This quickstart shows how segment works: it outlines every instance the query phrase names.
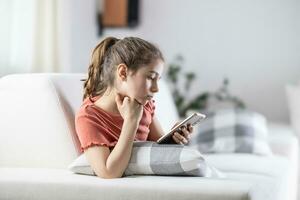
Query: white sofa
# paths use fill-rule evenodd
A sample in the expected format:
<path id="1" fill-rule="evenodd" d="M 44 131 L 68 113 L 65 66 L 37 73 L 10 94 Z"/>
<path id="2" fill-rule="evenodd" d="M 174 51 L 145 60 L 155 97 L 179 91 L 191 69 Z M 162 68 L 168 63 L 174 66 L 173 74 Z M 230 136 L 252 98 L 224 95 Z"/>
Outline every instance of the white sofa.
<path id="1" fill-rule="evenodd" d="M 258 156 L 249 154 L 206 154 L 207 161 L 212 165 L 221 170 L 227 175 L 225 179 L 193 177 L 151 176 L 134 176 L 109 180 L 91 176 L 74 174 L 66 168 L 78 155 L 75 146 L 79 144 L 74 134 L 74 114 L 81 104 L 82 96 L 82 83 L 80 79 L 85 78 L 84 74 L 18 74 L 6 76 L 0 79 L 0 199 L 10 200 L 15 199 L 31 200 L 62 199 L 83 200 L 96 199 L 106 200 L 111 199 L 172 199 L 237 200 L 258 199 L 265 200 L 269 199 L 296 200 L 297 183 L 298 141 L 289 127 L 284 125 L 274 124 L 269 126 L 270 135 L 269 142 L 274 153 L 271 157 Z M 165 83 L 161 81 L 160 92 L 156 98 L 156 114 L 165 130 L 169 129 L 178 118 L 173 101 Z"/>

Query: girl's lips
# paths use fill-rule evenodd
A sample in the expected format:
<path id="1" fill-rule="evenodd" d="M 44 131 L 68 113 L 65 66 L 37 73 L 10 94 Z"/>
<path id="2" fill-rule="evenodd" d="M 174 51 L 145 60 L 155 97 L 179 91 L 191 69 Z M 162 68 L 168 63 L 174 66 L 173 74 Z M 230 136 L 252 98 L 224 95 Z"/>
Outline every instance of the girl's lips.
<path id="1" fill-rule="evenodd" d="M 149 95 L 148 95 L 146 98 L 149 100 L 150 100 L 154 97 Z"/>

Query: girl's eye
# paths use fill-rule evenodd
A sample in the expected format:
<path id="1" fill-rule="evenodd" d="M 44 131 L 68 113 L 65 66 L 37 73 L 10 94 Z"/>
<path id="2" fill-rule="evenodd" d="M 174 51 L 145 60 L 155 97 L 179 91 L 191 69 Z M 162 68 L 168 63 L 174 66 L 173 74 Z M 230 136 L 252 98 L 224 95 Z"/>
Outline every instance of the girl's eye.
<path id="1" fill-rule="evenodd" d="M 148 76 L 148 79 L 153 80 L 156 78 L 154 77 Z"/>

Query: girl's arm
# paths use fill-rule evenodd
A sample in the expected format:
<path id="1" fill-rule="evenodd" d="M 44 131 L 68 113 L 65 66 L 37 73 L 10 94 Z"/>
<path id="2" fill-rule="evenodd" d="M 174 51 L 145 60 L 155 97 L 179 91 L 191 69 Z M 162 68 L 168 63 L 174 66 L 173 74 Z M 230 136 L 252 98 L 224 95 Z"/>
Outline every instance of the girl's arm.
<path id="1" fill-rule="evenodd" d="M 116 98 L 116 102 L 121 115 L 124 119 L 121 132 L 117 143 L 111 153 L 108 147 L 93 147 L 88 148 L 85 152 L 87 159 L 97 176 L 104 178 L 121 178 L 124 172 L 127 167 L 131 154 L 133 143 L 143 111 L 143 106 L 134 99 L 127 97 L 121 98 L 121 95 L 117 94 Z"/>
<path id="2" fill-rule="evenodd" d="M 134 122 L 131 120 L 126 120 L 123 124 L 121 133 L 118 141 L 111 153 L 109 148 L 104 146 L 94 146 L 89 148 L 84 152 L 92 168 L 96 175 L 102 178 L 121 178 L 128 164 L 131 155 L 132 147 L 135 135 L 137 131 L 138 126 L 138 122 Z"/>
<path id="3" fill-rule="evenodd" d="M 159 138 L 165 134 L 158 120 L 155 116 L 153 116 L 152 121 L 152 123 L 151 123 L 149 128 L 150 130 L 148 137 L 147 141 L 148 140 L 150 141 L 154 141 L 156 142 Z"/>

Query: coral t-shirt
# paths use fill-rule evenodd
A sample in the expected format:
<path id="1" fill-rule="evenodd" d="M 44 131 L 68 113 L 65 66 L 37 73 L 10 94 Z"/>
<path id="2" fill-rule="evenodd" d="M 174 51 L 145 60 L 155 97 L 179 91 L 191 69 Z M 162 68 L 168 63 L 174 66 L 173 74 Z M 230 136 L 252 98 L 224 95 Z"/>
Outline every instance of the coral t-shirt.
<path id="1" fill-rule="evenodd" d="M 121 131 L 123 123 L 123 119 L 121 115 L 117 114 L 110 113 L 96 106 L 96 105 L 93 103 L 101 97 L 99 96 L 91 98 L 86 98 L 77 113 L 75 118 L 75 122 L 76 132 L 80 142 L 81 146 L 80 152 L 82 152 L 86 149 L 92 146 L 105 146 L 111 148 L 115 146 L 119 138 Z M 149 127 L 152 121 L 155 109 L 154 100 L 151 100 L 146 103 L 143 108 L 143 114 L 138 127 L 137 132 L 135 136 L 135 141 L 146 141 L 150 132 Z"/>

